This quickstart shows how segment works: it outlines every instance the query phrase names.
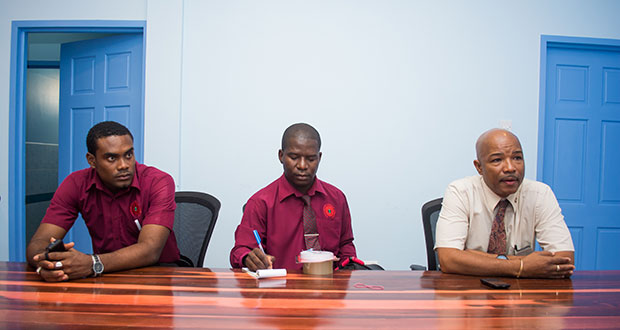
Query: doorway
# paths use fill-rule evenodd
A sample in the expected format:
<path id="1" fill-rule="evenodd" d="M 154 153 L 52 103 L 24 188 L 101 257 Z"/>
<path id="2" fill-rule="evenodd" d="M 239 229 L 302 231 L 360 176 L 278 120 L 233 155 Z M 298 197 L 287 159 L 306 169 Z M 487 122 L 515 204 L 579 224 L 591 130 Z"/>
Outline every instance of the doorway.
<path id="1" fill-rule="evenodd" d="M 60 50 L 63 45 L 117 36 L 123 34 L 139 34 L 143 45 L 145 22 L 141 21 L 13 21 L 11 69 L 10 132 L 9 158 L 10 164 L 9 193 L 11 200 L 9 207 L 9 261 L 25 261 L 25 247 L 36 230 L 59 183 L 68 174 L 58 170 L 59 151 L 66 143 L 59 139 L 59 111 L 61 78 L 60 71 Z M 140 122 L 138 130 L 132 129 L 132 133 L 136 136 L 136 158 L 142 160 L 142 137 L 144 72 L 142 68 L 139 79 L 139 109 L 134 109 Z M 69 240 L 84 241 L 83 236 L 88 234 L 82 220 L 78 220 L 68 235 Z M 83 252 L 89 252 L 90 238 L 81 244 Z M 140 66 L 144 69 L 144 51 L 141 51 Z M 88 130 L 94 122 L 86 124 L 81 130 Z M 96 122 L 107 119 L 98 117 Z M 61 162 L 67 157 L 61 156 Z"/>
<path id="2" fill-rule="evenodd" d="M 549 185 L 555 193 L 570 231 L 575 247 L 575 266 L 581 270 L 597 270 L 620 269 L 620 259 L 616 256 L 620 248 L 620 175 L 617 168 L 620 157 L 620 78 L 620 40 L 564 37 L 556 36 L 542 36 L 541 53 L 541 80 L 539 130 L 538 179 Z"/>

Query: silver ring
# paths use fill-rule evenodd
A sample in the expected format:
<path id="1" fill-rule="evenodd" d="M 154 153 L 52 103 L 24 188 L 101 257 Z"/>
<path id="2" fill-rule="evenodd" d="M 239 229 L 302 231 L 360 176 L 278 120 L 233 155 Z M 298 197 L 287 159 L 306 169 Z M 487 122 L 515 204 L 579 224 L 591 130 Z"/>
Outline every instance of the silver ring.
<path id="1" fill-rule="evenodd" d="M 560 264 L 556 265 L 556 272 L 559 272 L 560 270 L 560 265 L 558 265 Z"/>
<path id="2" fill-rule="evenodd" d="M 40 275 L 40 273 L 42 269 L 42 267 L 40 266 L 36 269 L 36 273 Z"/>
<path id="3" fill-rule="evenodd" d="M 62 262 L 61 261 L 57 261 L 55 264 L 55 268 L 62 268 L 63 266 Z"/>

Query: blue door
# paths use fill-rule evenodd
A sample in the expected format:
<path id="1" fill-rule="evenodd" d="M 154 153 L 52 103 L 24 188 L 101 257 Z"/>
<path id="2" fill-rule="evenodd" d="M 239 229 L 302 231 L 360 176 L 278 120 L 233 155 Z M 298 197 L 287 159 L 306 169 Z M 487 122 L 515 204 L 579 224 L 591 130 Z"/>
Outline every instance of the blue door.
<path id="1" fill-rule="evenodd" d="M 102 121 L 111 120 L 124 124 L 133 133 L 137 160 L 142 162 L 143 130 L 143 109 L 142 105 L 143 67 L 143 47 L 142 34 L 128 34 L 63 44 L 61 48 L 60 79 L 59 135 L 59 184 L 71 172 L 88 167 L 87 158 L 86 136 L 89 129 L 95 124 Z M 81 216 L 65 238 L 66 242 L 75 241 L 77 249 L 85 253 L 92 253 L 92 245 L 88 231 Z"/>
<path id="2" fill-rule="evenodd" d="M 620 161 L 620 47 L 589 45 L 577 43 L 547 43 L 546 78 L 545 98 L 544 133 L 544 144 L 542 180 L 551 186 L 557 197 L 573 238 L 577 269 L 584 270 L 620 269 Z"/>

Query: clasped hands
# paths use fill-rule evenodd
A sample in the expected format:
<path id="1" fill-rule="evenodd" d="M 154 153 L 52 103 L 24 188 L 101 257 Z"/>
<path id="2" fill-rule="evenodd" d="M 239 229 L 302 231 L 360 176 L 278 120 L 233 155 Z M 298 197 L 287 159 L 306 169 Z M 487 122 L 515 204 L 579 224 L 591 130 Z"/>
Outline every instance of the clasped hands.
<path id="1" fill-rule="evenodd" d="M 74 242 L 64 244 L 66 252 L 43 252 L 35 255 L 33 258 L 37 265 L 37 272 L 45 281 L 52 282 L 66 281 L 70 279 L 83 278 L 91 275 L 93 271 L 92 268 L 92 257 L 73 248 L 75 244 Z M 52 237 L 49 242 L 54 242 L 56 239 Z M 49 259 L 46 259 L 46 254 Z"/>
<path id="2" fill-rule="evenodd" d="M 540 278 L 568 278 L 572 275 L 575 268 L 570 257 L 556 256 L 555 253 L 547 251 L 536 251 L 522 258 L 523 266 L 521 277 Z"/>

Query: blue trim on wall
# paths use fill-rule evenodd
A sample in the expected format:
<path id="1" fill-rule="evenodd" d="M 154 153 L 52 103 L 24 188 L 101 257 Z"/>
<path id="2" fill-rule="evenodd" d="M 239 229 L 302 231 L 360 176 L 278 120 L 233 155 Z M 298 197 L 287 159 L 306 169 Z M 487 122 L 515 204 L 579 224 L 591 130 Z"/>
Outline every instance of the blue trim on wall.
<path id="1" fill-rule="evenodd" d="M 566 47 L 586 49 L 604 49 L 617 50 L 620 45 L 620 41 L 613 39 L 594 38 L 561 36 L 545 35 L 541 35 L 540 71 L 539 102 L 538 146 L 537 165 L 537 171 L 536 175 L 537 181 L 543 181 L 544 141 L 544 133 L 546 109 L 545 107 L 546 101 L 546 83 L 547 79 L 546 75 L 547 69 L 546 65 L 547 59 L 547 51 L 549 47 Z"/>
<path id="2" fill-rule="evenodd" d="M 19 26 L 13 23 L 12 28 L 10 74 L 11 76 L 9 110 L 9 195 L 10 199 L 9 206 L 9 261 L 18 261 L 24 259 L 24 253 L 20 256 L 20 247 L 25 246 L 25 200 L 25 180 L 19 178 L 24 178 L 25 138 L 25 114 L 23 110 L 24 106 L 25 66 L 22 59 L 27 58 L 27 49 L 25 42 L 26 34 L 20 31 Z"/>
<path id="3" fill-rule="evenodd" d="M 125 21 L 99 20 L 73 20 L 69 21 L 55 20 L 35 20 L 31 21 L 12 21 L 10 74 L 9 121 L 9 261 L 25 261 L 26 244 L 25 239 L 25 101 L 27 58 L 27 33 L 34 32 L 65 33 L 143 33 L 143 40 L 145 44 L 146 21 L 129 20 Z M 141 112 L 144 119 L 144 83 L 145 73 L 143 69 L 143 99 Z M 142 159 L 144 146 L 136 146 L 139 152 L 136 156 Z M 143 67 L 145 66 L 146 46 L 143 50 Z"/>

